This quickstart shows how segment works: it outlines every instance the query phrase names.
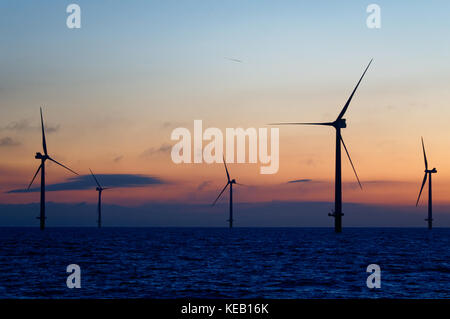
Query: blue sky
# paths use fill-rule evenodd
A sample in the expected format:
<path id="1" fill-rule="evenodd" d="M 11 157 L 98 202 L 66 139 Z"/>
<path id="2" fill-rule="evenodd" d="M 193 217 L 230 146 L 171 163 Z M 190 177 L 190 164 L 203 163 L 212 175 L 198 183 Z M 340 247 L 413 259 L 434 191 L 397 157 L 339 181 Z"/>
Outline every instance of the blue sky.
<path id="1" fill-rule="evenodd" d="M 35 1 L 26 3 L 18 1 L 2 1 L 0 31 L 4 46 L 1 53 L 4 82 L 26 85 L 18 76 L 26 74 L 29 82 L 35 85 L 44 70 L 55 77 L 51 84 L 79 84 L 80 80 L 103 81 L 104 77 L 120 75 L 126 77 L 129 73 L 142 77 L 135 80 L 163 83 L 189 76 L 204 84 L 206 76 L 216 77 L 222 76 L 231 81 L 228 62 L 216 63 L 224 56 L 237 57 L 252 65 L 243 79 L 233 79 L 234 85 L 258 85 L 254 82 L 242 84 L 247 78 L 249 82 L 259 78 L 249 73 L 263 64 L 265 73 L 286 77 L 287 81 L 301 71 L 310 75 L 306 82 L 321 81 L 326 68 L 333 65 L 329 81 L 343 73 L 349 62 L 363 63 L 371 56 L 386 61 L 386 70 L 400 62 L 405 65 L 398 71 L 408 73 L 413 65 L 423 64 L 430 72 L 438 72 L 442 67 L 449 68 L 444 64 L 450 44 L 445 40 L 450 26 L 448 15 L 450 4 L 446 1 L 432 1 L 417 3 L 406 1 L 377 1 L 382 10 L 382 29 L 370 30 L 365 26 L 367 1 L 349 1 L 342 4 L 335 1 L 321 1 L 312 3 L 305 1 L 79 1 L 82 11 L 82 29 L 70 30 L 65 27 L 65 7 L 71 1 Z M 219 80 L 210 86 L 233 84 Z M 298 62 L 307 59 L 307 65 Z M 264 76 L 259 81 L 269 81 Z M 334 62 L 339 61 L 337 70 Z M 15 67 L 19 61 L 21 68 Z"/>

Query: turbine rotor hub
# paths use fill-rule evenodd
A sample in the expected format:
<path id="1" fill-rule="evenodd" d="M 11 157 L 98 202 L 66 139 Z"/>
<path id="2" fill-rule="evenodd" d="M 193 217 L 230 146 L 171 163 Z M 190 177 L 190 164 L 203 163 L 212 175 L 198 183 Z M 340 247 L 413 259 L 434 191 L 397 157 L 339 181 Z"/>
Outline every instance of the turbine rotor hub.
<path id="1" fill-rule="evenodd" d="M 234 179 L 232 179 L 230 183 L 232 184 L 236 184 L 236 180 Z"/>
<path id="2" fill-rule="evenodd" d="M 43 159 L 45 160 L 49 157 L 46 155 L 44 155 L 39 152 L 37 152 L 35 156 L 36 159 Z"/>
<path id="3" fill-rule="evenodd" d="M 347 127 L 346 123 L 346 119 L 337 119 L 333 124 L 333 125 L 336 129 L 339 128 L 345 128 Z"/>

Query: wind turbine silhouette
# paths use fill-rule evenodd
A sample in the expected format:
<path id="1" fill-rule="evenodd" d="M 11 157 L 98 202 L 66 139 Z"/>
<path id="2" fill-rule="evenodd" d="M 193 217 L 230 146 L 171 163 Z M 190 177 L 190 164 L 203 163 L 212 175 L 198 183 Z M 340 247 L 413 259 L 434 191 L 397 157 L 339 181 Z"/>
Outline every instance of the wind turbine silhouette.
<path id="1" fill-rule="evenodd" d="M 344 148 L 351 165 L 359 185 L 362 190 L 362 186 L 354 166 L 341 134 L 341 129 L 346 127 L 346 121 L 343 117 L 357 89 L 373 60 L 371 59 L 353 91 L 337 118 L 334 122 L 314 123 L 273 123 L 269 125 L 312 125 L 331 126 L 335 128 L 336 132 L 336 143 L 335 166 L 335 207 L 334 212 L 328 215 L 335 218 L 335 232 L 340 233 L 342 230 L 342 216 L 344 215 L 342 212 L 342 183 L 341 160 L 341 142 Z"/>
<path id="2" fill-rule="evenodd" d="M 434 168 L 430 170 L 428 168 L 428 164 L 424 145 L 423 138 L 422 136 L 422 145 L 424 158 L 425 166 L 425 173 L 421 188 L 419 194 L 416 204 L 416 208 L 417 207 L 420 199 L 421 194 L 427 180 L 427 176 L 429 176 L 428 195 L 428 218 L 424 220 L 428 222 L 428 229 L 432 230 L 432 220 L 433 222 L 432 215 L 432 174 L 437 172 L 436 168 Z"/>
<path id="3" fill-rule="evenodd" d="M 227 220 L 229 223 L 229 228 L 233 228 L 233 196 L 232 198 L 233 190 L 233 184 L 240 185 L 244 185 L 242 184 L 237 183 L 235 179 L 231 179 L 228 171 L 225 159 L 224 157 L 223 160 L 227 177 L 227 183 L 225 186 L 219 194 L 215 201 L 213 202 L 212 206 L 214 206 L 224 192 L 228 186 L 230 186 L 230 190 L 229 211 L 229 219 Z"/>
<path id="4" fill-rule="evenodd" d="M 41 160 L 41 163 L 36 172 L 28 187 L 28 191 L 33 183 L 40 170 L 41 172 L 41 179 L 40 202 L 40 216 L 36 218 L 40 220 L 40 229 L 43 230 L 45 229 L 45 222 L 46 218 L 45 213 L 45 160 L 49 160 L 59 165 L 73 173 L 77 175 L 79 174 L 64 165 L 58 162 L 52 158 L 48 155 L 45 134 L 44 125 L 43 121 L 42 108 L 40 108 L 41 123 L 42 135 L 43 155 L 39 152 L 36 153 L 35 158 Z"/>
<path id="5" fill-rule="evenodd" d="M 101 199 L 102 191 L 110 188 L 102 187 L 96 177 L 93 173 L 91 169 L 89 169 L 97 185 L 96 189 L 98 192 L 98 228 L 101 228 Z"/>

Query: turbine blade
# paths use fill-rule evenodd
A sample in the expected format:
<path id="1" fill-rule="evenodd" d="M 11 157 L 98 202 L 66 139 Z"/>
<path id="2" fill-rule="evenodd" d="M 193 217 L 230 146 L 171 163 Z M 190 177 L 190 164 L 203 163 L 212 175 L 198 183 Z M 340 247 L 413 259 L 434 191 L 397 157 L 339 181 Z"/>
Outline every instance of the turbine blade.
<path id="1" fill-rule="evenodd" d="M 367 71 L 373 60 L 374 59 L 371 59 L 365 70 L 362 75 L 357 84 L 343 108 L 339 115 L 338 114 L 337 120 L 341 119 L 344 115 L 355 93 L 359 85 Z"/>
<path id="2" fill-rule="evenodd" d="M 362 186 L 358 176 L 355 168 L 350 156 L 343 139 L 341 135 L 340 138 L 346 152 L 346 153 L 351 165 L 357 180 L 360 187 L 362 190 Z"/>
<path id="3" fill-rule="evenodd" d="M 425 173 L 421 188 L 419 194 L 416 204 L 416 208 L 417 207 L 420 199 L 421 194 L 423 190 L 425 184 L 427 180 L 427 173 Z"/>
<path id="4" fill-rule="evenodd" d="M 42 133 L 42 141 L 44 154 L 46 155 L 48 154 L 47 149 L 45 134 L 44 127 L 42 111 L 42 108 L 40 108 L 41 123 Z"/>
<path id="5" fill-rule="evenodd" d="M 42 166 L 42 163 L 38 168 L 29 185 L 27 189 L 28 191 L 32 185 L 34 181 Z"/>
<path id="6" fill-rule="evenodd" d="M 52 158 L 50 157 L 48 157 L 48 159 L 57 164 L 68 170 L 73 173 L 77 175 L 80 175 L 66 166 L 58 162 Z"/>
<path id="7" fill-rule="evenodd" d="M 102 188 L 96 177 L 93 173 L 91 169 L 89 168 L 90 171 L 92 176 L 93 176 L 94 179 L 99 188 Z"/>
<path id="8" fill-rule="evenodd" d="M 424 145 L 423 136 L 422 139 L 422 143 L 423 151 L 425 166 L 426 171 L 428 168 L 428 166 L 427 159 Z"/>
<path id="9" fill-rule="evenodd" d="M 223 158 L 223 160 L 225 168 L 228 181 L 229 184 L 230 180 L 231 182 L 230 177 L 227 167 L 224 155 Z"/>
<path id="10" fill-rule="evenodd" d="M 324 122 L 320 123 L 270 123 L 267 125 L 318 125 L 329 126 L 333 126 L 333 123 L 331 122 Z"/>
<path id="11" fill-rule="evenodd" d="M 230 183 L 227 183 L 220 193 L 216 199 L 213 203 L 212 206 L 214 206 L 223 193 L 226 189 Z"/>

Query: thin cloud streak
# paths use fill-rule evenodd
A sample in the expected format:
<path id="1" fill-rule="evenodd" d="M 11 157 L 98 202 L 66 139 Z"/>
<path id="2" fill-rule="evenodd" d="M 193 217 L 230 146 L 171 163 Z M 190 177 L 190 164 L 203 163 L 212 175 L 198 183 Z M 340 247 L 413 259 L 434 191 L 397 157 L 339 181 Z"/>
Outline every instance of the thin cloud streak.
<path id="1" fill-rule="evenodd" d="M 286 182 L 289 184 L 294 183 L 303 183 L 312 182 L 312 180 L 310 179 L 297 179 L 299 180 L 294 180 Z"/>
<path id="2" fill-rule="evenodd" d="M 114 164 L 115 163 L 116 163 L 120 162 L 123 158 L 125 156 L 121 155 L 116 157 L 113 159 Z"/>
<path id="3" fill-rule="evenodd" d="M 200 191 L 206 188 L 212 184 L 212 182 L 210 181 L 205 181 L 201 183 L 200 183 L 197 188 L 198 191 Z"/>
<path id="4" fill-rule="evenodd" d="M 10 122 L 5 126 L 1 128 L 0 129 L 1 130 L 13 131 L 20 132 L 34 131 L 39 130 L 41 129 L 39 125 L 31 125 L 29 120 L 23 119 L 22 120 Z M 55 125 L 46 124 L 45 127 L 46 133 L 53 133 L 59 131 L 60 127 L 60 125 L 59 124 Z"/>
<path id="5" fill-rule="evenodd" d="M 97 174 L 96 176 L 103 187 L 120 188 L 128 188 L 143 187 L 153 185 L 157 185 L 168 184 L 164 181 L 157 177 L 135 174 Z M 96 185 L 91 175 L 84 175 L 80 176 L 69 178 L 67 182 L 46 185 L 46 191 L 66 191 L 95 189 Z M 23 189 L 17 189 L 6 192 L 8 193 L 17 193 L 36 192 L 40 191 L 40 187 L 34 187 L 29 190 Z"/>
<path id="6" fill-rule="evenodd" d="M 170 151 L 172 147 L 172 145 L 164 143 L 160 147 L 156 148 L 152 147 L 148 149 L 141 154 L 142 157 L 146 157 L 153 156 L 157 154 L 168 154 Z"/>
<path id="7" fill-rule="evenodd" d="M 0 147 L 6 147 L 17 146 L 21 144 L 21 143 L 15 140 L 8 136 L 6 137 L 0 138 Z"/>

